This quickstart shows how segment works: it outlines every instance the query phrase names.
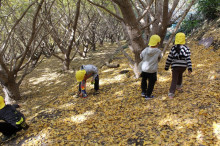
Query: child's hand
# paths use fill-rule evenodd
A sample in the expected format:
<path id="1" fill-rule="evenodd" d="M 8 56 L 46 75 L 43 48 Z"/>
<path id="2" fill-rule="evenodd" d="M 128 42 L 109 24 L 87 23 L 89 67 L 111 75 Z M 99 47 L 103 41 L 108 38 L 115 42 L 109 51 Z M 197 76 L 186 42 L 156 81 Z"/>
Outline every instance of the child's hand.
<path id="1" fill-rule="evenodd" d="M 189 70 L 188 71 L 188 75 L 191 75 L 192 72 Z"/>

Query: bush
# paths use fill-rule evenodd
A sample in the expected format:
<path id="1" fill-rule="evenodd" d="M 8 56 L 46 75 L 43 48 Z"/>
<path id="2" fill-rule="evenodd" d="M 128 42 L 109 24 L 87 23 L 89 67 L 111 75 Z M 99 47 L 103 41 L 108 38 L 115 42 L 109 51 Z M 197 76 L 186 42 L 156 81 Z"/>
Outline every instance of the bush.
<path id="1" fill-rule="evenodd" d="M 198 11 L 202 13 L 206 19 L 210 20 L 214 20 L 215 18 L 219 17 L 220 9 L 220 1 L 218 0 L 199 0 L 198 3 Z"/>
<path id="2" fill-rule="evenodd" d="M 192 33 L 190 32 L 194 30 L 199 27 L 201 27 L 199 26 L 203 23 L 200 23 L 204 20 L 200 17 L 200 15 L 196 13 L 197 14 L 191 14 L 190 16 L 185 18 L 181 24 L 180 29 L 178 31 L 184 32 L 186 34 Z"/>

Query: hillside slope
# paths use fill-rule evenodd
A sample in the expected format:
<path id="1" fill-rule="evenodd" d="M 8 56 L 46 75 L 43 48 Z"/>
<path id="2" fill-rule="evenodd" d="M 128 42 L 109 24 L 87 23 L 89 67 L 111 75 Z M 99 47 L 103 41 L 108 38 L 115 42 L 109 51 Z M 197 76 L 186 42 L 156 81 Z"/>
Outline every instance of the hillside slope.
<path id="1" fill-rule="evenodd" d="M 167 95 L 171 80 L 171 71 L 165 71 L 164 69 L 167 53 L 159 64 L 158 79 L 153 92 L 155 98 L 147 101 L 140 96 L 141 92 L 140 86 L 141 80 L 133 78 L 133 74 L 123 55 L 119 54 L 115 59 L 113 63 L 120 63 L 120 67 L 112 69 L 105 67 L 100 68 L 100 94 L 96 96 L 92 96 L 93 87 L 88 84 L 88 98 L 77 98 L 73 95 L 77 93 L 77 84 L 74 77 L 74 71 L 67 73 L 63 73 L 59 71 L 60 64 L 54 59 L 49 62 L 45 61 L 34 73 L 27 77 L 22 87 L 23 96 L 26 99 L 21 103 L 22 107 L 21 109 L 27 117 L 27 122 L 31 125 L 27 132 L 18 132 L 18 137 L 4 144 L 9 145 L 15 144 L 22 145 L 124 145 L 188 145 L 220 145 L 220 93 L 219 89 L 220 79 L 220 53 L 218 48 L 214 53 L 212 46 L 206 49 L 193 39 L 189 39 L 188 44 L 191 48 L 193 68 L 193 72 L 191 76 L 184 73 L 183 87 L 184 93 L 177 93 L 174 99 L 168 99 Z M 104 48 L 98 48 L 103 51 L 90 54 L 88 59 L 82 60 L 78 59 L 73 62 L 72 67 L 77 68 L 82 64 L 94 64 L 98 66 L 102 63 L 106 56 L 106 52 L 114 52 L 114 47 L 109 45 Z M 124 74 L 119 73 L 124 70 L 130 71 Z M 215 32 L 220 32 L 218 28 Z M 215 33 L 218 37 L 219 33 Z M 131 53 L 128 49 L 127 53 Z M 94 60 L 94 55 L 97 55 Z"/>

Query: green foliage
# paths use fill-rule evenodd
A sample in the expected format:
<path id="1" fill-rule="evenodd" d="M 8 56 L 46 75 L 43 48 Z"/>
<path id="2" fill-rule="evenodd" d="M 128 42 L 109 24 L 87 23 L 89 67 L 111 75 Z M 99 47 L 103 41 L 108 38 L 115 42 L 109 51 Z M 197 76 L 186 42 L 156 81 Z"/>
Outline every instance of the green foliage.
<path id="1" fill-rule="evenodd" d="M 192 30 L 198 28 L 200 26 L 201 22 L 202 21 L 194 18 L 192 19 L 186 19 L 182 22 L 181 27 L 179 31 L 186 33 L 184 34 L 189 34 Z"/>
<path id="2" fill-rule="evenodd" d="M 220 1 L 218 0 L 199 0 L 198 3 L 198 7 L 197 12 L 196 14 L 192 14 L 188 17 L 185 18 L 181 25 L 181 27 L 179 31 L 183 32 L 187 34 L 191 33 L 191 31 L 199 27 L 202 23 L 203 20 L 204 22 L 204 19 L 212 20 L 217 18 L 218 16 L 219 18 L 220 8 Z M 201 15 L 201 13 L 204 16 L 203 18 Z"/>
<path id="3" fill-rule="evenodd" d="M 220 1 L 218 0 L 199 0 L 198 3 L 198 10 L 204 15 L 206 19 L 212 20 L 218 17 L 219 17 L 220 9 Z"/>

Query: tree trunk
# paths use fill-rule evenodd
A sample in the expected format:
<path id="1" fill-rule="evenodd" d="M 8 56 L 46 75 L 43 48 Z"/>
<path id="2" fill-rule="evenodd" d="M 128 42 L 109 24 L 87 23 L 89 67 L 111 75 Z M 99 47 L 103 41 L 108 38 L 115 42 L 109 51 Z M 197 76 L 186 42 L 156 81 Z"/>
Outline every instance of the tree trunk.
<path id="1" fill-rule="evenodd" d="M 10 104 L 14 101 L 12 99 L 16 100 L 16 101 L 21 99 L 19 87 L 19 84 L 16 83 L 15 80 L 11 80 L 11 81 L 5 84 L 1 84 L 1 85 L 3 89 L 3 91 L 5 95 L 5 100 L 6 104 Z"/>
<path id="2" fill-rule="evenodd" d="M 99 46 L 103 46 L 104 42 L 104 39 L 100 39 L 99 42 Z"/>
<path id="3" fill-rule="evenodd" d="M 96 43 L 95 42 L 91 44 L 91 47 L 92 51 L 96 51 Z"/>
<path id="4" fill-rule="evenodd" d="M 63 63 L 64 67 L 63 65 L 64 69 L 64 71 L 70 70 L 69 69 L 69 68 L 71 60 L 70 61 L 69 57 L 65 56 L 65 59 Z"/>
<path id="5" fill-rule="evenodd" d="M 131 42 L 132 50 L 135 56 L 135 61 L 133 65 L 133 69 L 136 77 L 139 77 L 138 70 L 137 72 L 138 64 L 141 61 L 140 56 L 141 51 L 146 47 L 143 40 L 141 31 L 140 26 L 137 20 L 133 10 L 132 7 L 132 5 L 129 0 L 124 1 L 118 0 L 113 0 L 120 8 L 121 12 L 123 16 L 124 21 L 129 37 Z"/>
<path id="6" fill-rule="evenodd" d="M 162 0 L 158 1 L 155 1 L 155 9 L 154 7 L 155 13 L 154 11 L 155 15 L 156 21 L 153 23 L 151 32 L 150 36 L 156 34 L 160 33 L 159 32 L 160 22 L 160 17 L 162 13 Z"/>
<path id="7" fill-rule="evenodd" d="M 92 34 L 91 43 L 91 47 L 92 51 L 96 51 L 96 31 L 95 24 L 92 24 Z"/>
<path id="8" fill-rule="evenodd" d="M 161 38 L 161 44 L 160 47 L 162 47 L 163 43 L 162 42 L 163 42 L 166 35 L 167 29 L 169 23 L 171 18 L 169 17 L 168 12 L 169 0 L 164 0 L 163 7 L 163 11 L 162 22 L 159 33 L 158 33 Z"/>

